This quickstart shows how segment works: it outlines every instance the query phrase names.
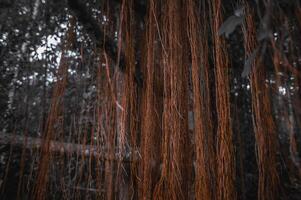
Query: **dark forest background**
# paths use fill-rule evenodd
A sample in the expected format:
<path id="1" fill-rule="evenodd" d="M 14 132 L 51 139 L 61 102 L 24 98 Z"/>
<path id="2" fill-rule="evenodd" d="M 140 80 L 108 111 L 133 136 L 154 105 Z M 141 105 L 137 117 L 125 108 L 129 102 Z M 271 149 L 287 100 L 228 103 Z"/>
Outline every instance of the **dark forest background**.
<path id="1" fill-rule="evenodd" d="M 301 94 L 300 90 L 301 40 L 301 5 L 299 0 L 211 0 L 171 0 L 167 1 L 143 0 L 0 0 L 0 199 L 253 199 L 301 199 L 301 134 Z"/>

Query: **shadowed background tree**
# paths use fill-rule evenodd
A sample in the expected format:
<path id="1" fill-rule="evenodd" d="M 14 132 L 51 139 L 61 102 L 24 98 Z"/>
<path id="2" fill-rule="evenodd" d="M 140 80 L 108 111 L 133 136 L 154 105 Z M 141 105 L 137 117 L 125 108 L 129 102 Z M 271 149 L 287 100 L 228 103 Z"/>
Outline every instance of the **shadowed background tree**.
<path id="1" fill-rule="evenodd" d="M 301 40 L 301 6 L 299 1 L 283 0 L 246 1 L 242 0 L 126 0 L 0 0 L 0 117 L 0 199 L 190 199 L 222 200 L 245 199 L 299 199 L 301 195 L 301 138 L 300 134 L 301 118 L 300 90 Z"/>

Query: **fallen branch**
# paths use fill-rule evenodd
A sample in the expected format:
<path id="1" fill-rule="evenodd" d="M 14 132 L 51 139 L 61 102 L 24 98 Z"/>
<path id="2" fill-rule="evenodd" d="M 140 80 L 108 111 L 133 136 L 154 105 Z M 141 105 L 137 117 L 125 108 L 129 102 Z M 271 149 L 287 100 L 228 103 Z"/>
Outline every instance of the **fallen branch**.
<path id="1" fill-rule="evenodd" d="M 49 148 L 52 153 L 67 154 L 76 154 L 86 156 L 92 156 L 98 159 L 108 160 L 113 161 L 132 162 L 138 158 L 138 153 L 135 153 L 134 158 L 131 157 L 131 153 L 126 153 L 123 157 L 118 153 L 111 155 L 102 148 L 98 146 L 92 145 L 86 145 L 82 144 L 70 143 L 55 141 L 50 141 L 50 148 Z M 22 135 L 12 135 L 0 133 L 0 145 L 10 145 L 19 146 L 28 149 L 40 149 L 43 143 L 43 139 L 39 138 L 20 136 Z"/>

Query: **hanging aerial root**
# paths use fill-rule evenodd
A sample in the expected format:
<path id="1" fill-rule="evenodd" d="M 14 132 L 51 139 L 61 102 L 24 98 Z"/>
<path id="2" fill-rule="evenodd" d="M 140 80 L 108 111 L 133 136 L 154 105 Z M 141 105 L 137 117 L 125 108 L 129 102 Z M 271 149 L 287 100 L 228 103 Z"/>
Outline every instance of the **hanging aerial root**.
<path id="1" fill-rule="evenodd" d="M 192 147 L 188 129 L 188 69 L 189 65 L 187 52 L 185 51 L 188 45 L 186 33 L 182 31 L 181 27 L 186 25 L 185 16 L 185 2 L 180 0 L 167 0 L 163 6 L 164 17 L 163 19 L 162 44 L 163 56 L 162 61 L 164 69 L 163 73 L 164 77 L 163 124 L 162 154 L 163 158 L 162 168 L 160 181 L 157 183 L 155 193 L 155 199 L 188 199 L 191 194 L 190 190 L 192 169 Z"/>
<path id="2" fill-rule="evenodd" d="M 201 11 L 197 10 L 198 5 L 193 1 L 189 0 L 187 3 L 187 26 L 191 55 L 192 69 L 193 99 L 194 126 L 196 159 L 195 170 L 196 170 L 195 185 L 195 195 L 196 199 L 214 199 L 215 191 L 215 156 L 213 140 L 213 133 L 211 117 L 210 95 L 209 80 L 208 45 L 207 41 L 208 33 L 207 34 L 208 28 L 206 4 L 204 2 L 201 6 Z M 203 13 L 200 21 L 200 12 Z"/>
<path id="3" fill-rule="evenodd" d="M 46 196 L 47 186 L 49 179 L 48 172 L 49 174 L 49 164 L 51 160 L 50 142 L 54 135 L 54 126 L 61 112 L 62 98 L 65 91 L 66 86 L 67 82 L 68 64 L 65 54 L 71 47 L 74 35 L 75 19 L 71 17 L 69 27 L 66 38 L 66 43 L 63 48 L 62 57 L 59 65 L 58 74 L 58 80 L 55 86 L 52 97 L 51 107 L 48 115 L 46 128 L 44 134 L 44 138 L 41 150 L 41 157 L 39 162 L 38 171 L 37 177 L 33 193 L 33 198 L 39 200 L 45 199 Z"/>
<path id="4" fill-rule="evenodd" d="M 225 200 L 236 199 L 235 180 L 236 173 L 235 172 L 235 156 L 231 123 L 230 110 L 230 98 L 229 75 L 229 60 L 226 49 L 225 42 L 219 35 L 218 31 L 223 21 L 222 16 L 222 0 L 211 0 L 212 12 L 212 35 L 214 47 L 213 47 L 215 74 L 216 100 L 217 121 L 218 125 L 217 132 L 217 149 L 216 153 L 217 165 L 217 180 L 216 199 L 221 200 Z"/>
<path id="5" fill-rule="evenodd" d="M 264 60 L 258 59 L 253 63 L 251 78 L 252 105 L 253 117 L 253 124 L 255 135 L 257 151 L 258 173 L 258 199 L 262 200 L 275 199 L 279 198 L 279 176 L 277 170 L 277 138 L 276 129 L 272 115 L 271 104 L 269 89 L 264 83 L 266 78 L 266 67 L 264 64 Z M 245 40 L 245 49 L 247 54 L 249 54 L 256 48 L 257 42 L 255 37 L 256 33 L 255 23 L 253 17 L 253 13 L 248 7 L 246 15 L 246 27 L 244 32 Z"/>

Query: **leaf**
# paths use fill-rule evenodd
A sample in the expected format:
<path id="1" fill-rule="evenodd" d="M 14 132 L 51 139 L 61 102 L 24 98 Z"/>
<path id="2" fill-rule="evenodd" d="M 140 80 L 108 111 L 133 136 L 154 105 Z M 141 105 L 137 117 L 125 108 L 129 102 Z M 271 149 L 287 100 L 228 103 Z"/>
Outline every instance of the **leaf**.
<path id="1" fill-rule="evenodd" d="M 244 16 L 245 12 L 245 7 L 244 6 L 240 6 L 239 8 L 234 11 L 234 15 L 240 17 Z"/>
<path id="2" fill-rule="evenodd" d="M 266 13 L 263 17 L 260 23 L 261 23 L 261 26 L 257 34 L 257 39 L 258 41 L 262 41 L 268 39 L 269 39 L 272 34 L 272 29 L 271 31 L 269 27 L 270 21 L 270 14 L 268 13 Z"/>
<path id="3" fill-rule="evenodd" d="M 221 26 L 218 32 L 219 36 L 223 35 L 224 33 L 227 38 L 228 38 L 230 34 L 234 31 L 237 26 L 243 23 L 244 16 L 243 18 L 243 16 L 239 16 L 233 15 L 228 18 L 227 19 Z"/>
<path id="4" fill-rule="evenodd" d="M 252 67 L 252 63 L 253 64 L 256 57 L 257 56 L 258 48 L 257 48 L 249 55 L 248 59 L 245 62 L 243 71 L 241 75 L 243 78 L 249 75 L 251 71 Z"/>

